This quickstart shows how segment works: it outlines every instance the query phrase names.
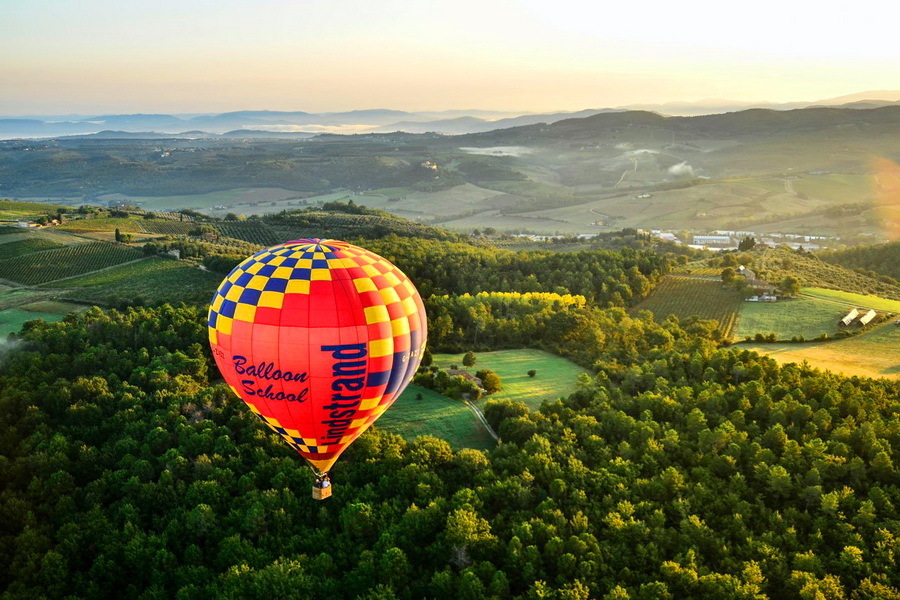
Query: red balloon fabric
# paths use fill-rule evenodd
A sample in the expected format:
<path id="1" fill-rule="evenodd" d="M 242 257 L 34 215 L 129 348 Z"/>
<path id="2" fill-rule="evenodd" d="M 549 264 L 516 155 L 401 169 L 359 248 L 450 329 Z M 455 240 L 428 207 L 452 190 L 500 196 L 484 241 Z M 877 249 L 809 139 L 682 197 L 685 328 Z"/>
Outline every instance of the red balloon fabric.
<path id="1" fill-rule="evenodd" d="M 215 360 L 227 384 L 263 422 L 279 434 L 320 473 L 329 470 L 342 452 L 394 402 L 417 370 L 426 344 L 427 326 L 424 307 L 416 288 L 396 266 L 368 250 L 337 240 L 302 239 L 277 245 L 257 253 L 240 263 L 223 281 L 212 300 L 208 319 L 210 343 Z"/>

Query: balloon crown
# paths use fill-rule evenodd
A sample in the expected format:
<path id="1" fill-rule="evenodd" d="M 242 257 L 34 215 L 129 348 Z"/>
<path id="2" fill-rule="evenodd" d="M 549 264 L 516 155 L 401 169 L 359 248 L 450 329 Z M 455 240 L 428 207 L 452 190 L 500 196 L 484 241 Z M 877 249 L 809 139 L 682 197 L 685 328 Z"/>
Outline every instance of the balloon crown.
<path id="1" fill-rule="evenodd" d="M 350 244 L 343 241 L 331 239 L 309 238 L 300 239 L 289 241 L 284 243 L 283 246 L 306 245 L 313 244 L 318 247 L 323 246 L 332 251 L 338 248 L 347 248 Z"/>

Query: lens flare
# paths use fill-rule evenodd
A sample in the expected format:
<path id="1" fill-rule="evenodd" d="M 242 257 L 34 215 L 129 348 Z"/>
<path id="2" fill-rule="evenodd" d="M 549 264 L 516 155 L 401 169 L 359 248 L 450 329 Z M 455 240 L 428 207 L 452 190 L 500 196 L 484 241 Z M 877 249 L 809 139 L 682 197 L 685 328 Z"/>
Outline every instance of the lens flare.
<path id="1" fill-rule="evenodd" d="M 875 161 L 873 173 L 874 177 L 874 187 L 873 192 L 875 211 L 878 221 L 886 237 L 892 241 L 900 239 L 900 165 L 888 159 L 880 158 Z"/>

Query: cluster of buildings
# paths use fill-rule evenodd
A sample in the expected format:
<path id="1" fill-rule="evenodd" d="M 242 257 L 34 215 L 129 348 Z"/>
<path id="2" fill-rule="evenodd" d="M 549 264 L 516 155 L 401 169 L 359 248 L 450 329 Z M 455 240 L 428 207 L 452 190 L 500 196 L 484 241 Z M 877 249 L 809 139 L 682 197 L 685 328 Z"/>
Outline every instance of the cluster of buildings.
<path id="1" fill-rule="evenodd" d="M 839 325 L 848 326 L 856 322 L 859 326 L 864 326 L 870 323 L 875 318 L 877 314 L 875 310 L 869 309 L 866 313 L 861 315 L 860 311 L 856 308 L 853 308 L 850 312 L 841 319 Z"/>
<path id="2" fill-rule="evenodd" d="M 816 250 L 821 248 L 821 242 L 838 240 L 839 238 L 833 236 L 772 233 L 766 234 L 750 231 L 717 230 L 709 234 L 697 234 L 692 236 L 692 241 L 686 244 L 691 248 L 714 250 L 736 250 L 741 240 L 750 237 L 754 238 L 758 244 L 766 246 L 785 246 L 795 249 Z M 638 233 L 649 235 L 656 238 L 677 243 L 686 243 L 677 237 L 675 233 L 657 229 L 638 230 Z"/>

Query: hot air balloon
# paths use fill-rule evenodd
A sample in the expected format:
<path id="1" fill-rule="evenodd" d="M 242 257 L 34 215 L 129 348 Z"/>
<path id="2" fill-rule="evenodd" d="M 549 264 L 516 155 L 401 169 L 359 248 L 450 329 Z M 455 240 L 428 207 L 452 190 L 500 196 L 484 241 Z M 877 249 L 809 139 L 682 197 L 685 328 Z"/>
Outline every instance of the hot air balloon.
<path id="1" fill-rule="evenodd" d="M 408 278 L 389 261 L 363 248 L 338 240 L 301 239 L 266 248 L 243 261 L 225 278 L 212 299 L 208 322 L 209 338 L 214 358 L 227 384 L 259 418 L 305 458 L 318 478 L 313 497 L 330 496 L 328 473 L 342 452 L 396 400 L 419 366 L 427 336 L 425 311 L 419 294 Z"/>

